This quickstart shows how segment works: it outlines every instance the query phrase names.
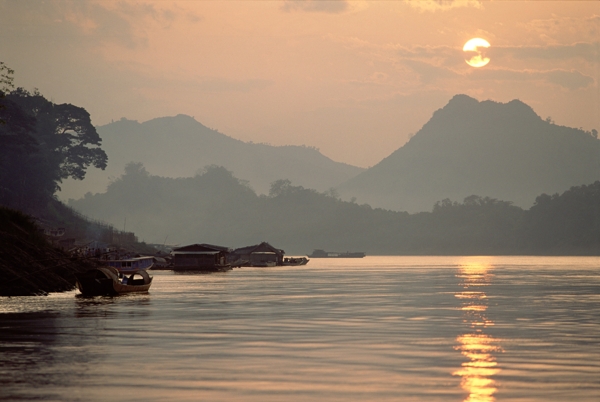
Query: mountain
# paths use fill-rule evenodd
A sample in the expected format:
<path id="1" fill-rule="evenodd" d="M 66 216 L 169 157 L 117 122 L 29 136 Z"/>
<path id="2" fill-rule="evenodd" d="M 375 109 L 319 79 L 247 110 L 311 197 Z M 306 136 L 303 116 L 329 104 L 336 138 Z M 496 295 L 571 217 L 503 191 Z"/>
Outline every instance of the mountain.
<path id="1" fill-rule="evenodd" d="M 526 104 L 518 100 L 502 103 L 491 101 L 478 101 L 466 95 L 455 95 L 445 107 L 436 111 L 428 122 L 402 147 L 376 165 L 339 186 L 336 190 L 345 198 L 355 197 L 359 202 L 393 210 L 413 212 L 430 210 L 435 202 L 445 199 L 460 200 L 474 194 L 510 201 L 521 207 L 530 207 L 538 194 L 563 192 L 573 186 L 586 184 L 600 179 L 600 141 L 591 133 L 578 129 L 555 125 L 549 119 L 543 120 Z"/>
<path id="2" fill-rule="evenodd" d="M 296 184 L 323 191 L 336 186 L 363 171 L 364 169 L 346 164 L 335 162 L 320 153 L 317 149 L 304 146 L 274 146 L 263 144 L 247 143 L 230 137 L 206 127 L 191 117 L 182 114 L 172 117 L 163 117 L 140 123 L 130 120 L 124 119 L 96 128 L 102 139 L 102 147 L 109 157 L 107 170 L 89 169 L 84 182 L 67 182 L 62 185 L 61 198 L 78 198 L 87 192 L 103 192 L 111 180 L 121 175 L 126 164 L 130 162 L 141 162 L 150 173 L 166 177 L 190 177 L 205 166 L 213 164 L 226 167 L 242 180 L 247 180 L 252 188 L 259 193 L 267 193 L 271 183 L 279 179 L 288 179 Z"/>

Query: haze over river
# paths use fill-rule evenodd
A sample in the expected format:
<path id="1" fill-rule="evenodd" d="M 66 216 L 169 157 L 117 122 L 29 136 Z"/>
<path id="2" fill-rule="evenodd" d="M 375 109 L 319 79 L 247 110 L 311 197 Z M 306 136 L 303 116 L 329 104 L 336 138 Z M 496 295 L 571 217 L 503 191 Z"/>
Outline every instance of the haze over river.
<path id="1" fill-rule="evenodd" d="M 305 267 L 242 268 L 223 273 L 203 274 L 153 270 L 154 282 L 148 294 L 85 298 L 75 291 L 42 297 L 0 298 L 0 400 L 117 401 L 471 401 L 598 401 L 600 397 L 600 257 L 367 257 L 363 259 L 312 259 Z"/>

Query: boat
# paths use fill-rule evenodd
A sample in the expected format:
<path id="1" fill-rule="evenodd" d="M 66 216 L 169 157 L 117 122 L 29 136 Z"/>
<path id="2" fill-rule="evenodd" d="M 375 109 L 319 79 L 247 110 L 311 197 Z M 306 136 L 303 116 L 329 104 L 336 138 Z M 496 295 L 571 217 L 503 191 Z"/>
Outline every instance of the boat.
<path id="1" fill-rule="evenodd" d="M 145 270 L 152 268 L 154 264 L 154 257 L 150 256 L 145 256 L 143 257 L 137 257 L 125 259 L 121 259 L 102 261 L 102 263 L 114 268 L 118 271 L 123 274 L 128 274 L 136 272 L 136 271 Z"/>
<path id="2" fill-rule="evenodd" d="M 321 249 L 315 249 L 312 254 L 308 255 L 308 257 L 313 258 L 362 258 L 367 255 L 363 252 L 328 252 Z"/>
<path id="3" fill-rule="evenodd" d="M 285 257 L 282 264 L 284 266 L 298 266 L 305 265 L 310 261 L 308 258 L 304 257 Z"/>
<path id="4" fill-rule="evenodd" d="M 120 274 L 114 267 L 99 267 L 80 274 L 76 274 L 76 285 L 82 294 L 87 296 L 110 295 L 114 295 L 139 292 L 147 292 L 151 286 L 152 278 L 145 270 L 140 270 L 127 275 Z"/>

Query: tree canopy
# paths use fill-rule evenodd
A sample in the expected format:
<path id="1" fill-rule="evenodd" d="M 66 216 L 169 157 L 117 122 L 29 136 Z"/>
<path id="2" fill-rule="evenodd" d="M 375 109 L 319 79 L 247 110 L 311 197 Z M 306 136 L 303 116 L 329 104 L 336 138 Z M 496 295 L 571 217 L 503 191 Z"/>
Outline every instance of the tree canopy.
<path id="1" fill-rule="evenodd" d="M 411 254 L 415 255 L 454 254 L 600 254 L 600 182 L 573 188 L 561 196 L 541 195 L 533 208 L 524 210 L 508 201 L 474 195 L 457 202 L 446 199 L 437 203 L 431 212 L 411 214 L 380 209 L 341 200 L 328 192 L 320 193 L 315 190 L 293 185 L 288 179 L 273 182 L 269 195 L 259 195 L 223 167 L 210 166 L 195 177 L 174 179 L 150 175 L 140 163 L 128 165 L 124 175 L 114 181 L 104 193 L 91 195 L 69 204 L 89 216 L 117 225 L 126 217 L 128 227 L 144 240 L 160 242 L 167 236 L 173 241 L 183 243 L 210 243 L 236 247 L 266 241 L 291 253 L 307 253 L 316 247 L 335 251 L 361 250 L 370 254 Z"/>
<path id="2" fill-rule="evenodd" d="M 7 92 L 13 88 L 13 78 L 14 70 L 10 69 L 5 63 L 0 61 L 0 112 L 6 108 L 3 101 Z M 0 115 L 0 125 L 4 124 L 6 123 L 3 117 Z"/>
<path id="3" fill-rule="evenodd" d="M 101 140 L 95 128 L 91 123 L 90 115 L 85 109 L 69 104 L 56 104 L 48 100 L 37 91 L 29 92 L 21 87 L 4 94 L 0 111 L 0 117 L 4 122 L 0 127 L 0 200 L 1 204 L 31 212 L 43 207 L 45 202 L 56 193 L 62 180 L 70 177 L 81 181 L 85 176 L 87 168 L 91 166 L 102 169 L 106 167 L 107 157 L 104 151 L 100 148 Z"/>

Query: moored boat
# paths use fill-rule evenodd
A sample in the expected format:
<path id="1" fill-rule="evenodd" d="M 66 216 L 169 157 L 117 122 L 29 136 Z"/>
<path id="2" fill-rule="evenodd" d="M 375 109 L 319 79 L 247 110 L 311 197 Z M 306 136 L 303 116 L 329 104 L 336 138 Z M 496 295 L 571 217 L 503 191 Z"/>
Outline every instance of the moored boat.
<path id="1" fill-rule="evenodd" d="M 284 266 L 298 266 L 305 265 L 310 261 L 308 258 L 304 257 L 285 257 L 282 264 Z"/>
<path id="2" fill-rule="evenodd" d="M 112 267 L 100 267 L 88 271 L 82 274 L 76 275 L 77 282 L 76 283 L 77 287 L 83 295 L 89 296 L 106 295 L 115 295 L 127 293 L 142 292 L 147 292 L 151 286 L 152 278 L 145 270 L 141 270 L 134 272 L 129 275 L 120 275 L 118 271 Z"/>
<path id="3" fill-rule="evenodd" d="M 103 261 L 102 262 L 109 266 L 114 268 L 121 273 L 126 274 L 133 273 L 137 271 L 150 269 L 154 264 L 154 257 L 150 256 L 146 256 L 142 257 L 136 257 L 132 258 L 111 260 Z"/>
<path id="4" fill-rule="evenodd" d="M 362 258 L 367 255 L 363 252 L 330 252 L 320 249 L 315 249 L 312 254 L 308 255 L 308 257 L 313 258 Z"/>

